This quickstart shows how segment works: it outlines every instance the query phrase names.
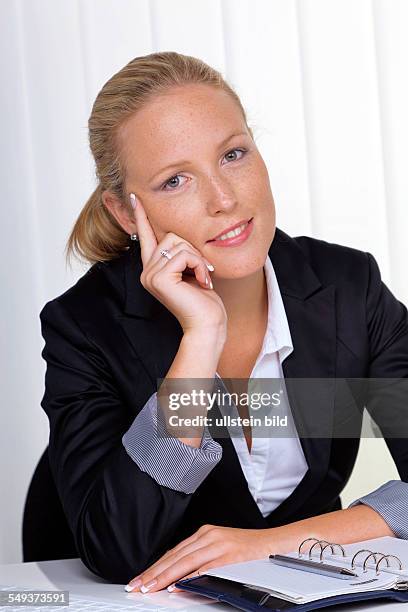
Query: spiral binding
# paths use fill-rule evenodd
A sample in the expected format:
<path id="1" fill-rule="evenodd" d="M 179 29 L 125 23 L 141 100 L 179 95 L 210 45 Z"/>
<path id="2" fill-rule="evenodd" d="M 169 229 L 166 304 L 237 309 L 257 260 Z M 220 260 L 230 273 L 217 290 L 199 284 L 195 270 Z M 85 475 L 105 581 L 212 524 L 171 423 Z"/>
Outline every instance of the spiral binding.
<path id="1" fill-rule="evenodd" d="M 385 560 L 388 568 L 390 567 L 390 563 L 389 559 L 393 559 L 397 561 L 399 566 L 399 570 L 404 569 L 401 561 L 397 556 L 390 554 L 386 554 L 379 552 L 374 552 L 368 549 L 361 549 L 354 554 L 351 561 L 351 569 L 355 569 L 355 562 L 357 557 L 362 553 L 368 553 L 363 562 L 363 571 L 365 574 L 368 570 L 367 563 L 372 556 L 376 565 L 375 567 L 376 575 L 380 575 L 380 564 Z M 316 538 L 307 538 L 301 542 L 298 548 L 298 557 L 301 558 L 303 554 L 302 549 L 303 545 L 309 542 L 314 542 L 310 546 L 308 554 L 309 560 L 312 559 L 312 552 L 315 547 L 320 546 L 319 562 L 324 563 L 324 552 L 327 548 L 331 548 L 331 553 L 333 556 L 335 547 L 340 548 L 343 557 L 347 557 L 345 551 L 341 544 L 329 542 L 325 540 L 320 540 Z M 377 556 L 379 557 L 377 561 Z"/>

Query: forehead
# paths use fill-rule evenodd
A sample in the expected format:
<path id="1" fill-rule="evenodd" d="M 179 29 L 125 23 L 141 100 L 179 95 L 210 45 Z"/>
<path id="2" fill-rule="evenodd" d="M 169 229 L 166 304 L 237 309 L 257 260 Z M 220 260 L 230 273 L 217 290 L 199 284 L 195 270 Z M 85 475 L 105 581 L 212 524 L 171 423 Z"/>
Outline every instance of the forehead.
<path id="1" fill-rule="evenodd" d="M 168 163 L 178 159 L 189 157 L 193 159 L 197 152 L 198 145 L 205 146 L 220 142 L 234 132 L 246 131 L 245 121 L 238 105 L 228 93 L 210 86 L 198 84 L 175 87 L 165 93 L 155 97 L 129 119 L 120 131 L 119 136 L 127 161 L 135 170 L 141 165 L 148 168 L 150 162 L 156 166 L 161 161 Z"/>

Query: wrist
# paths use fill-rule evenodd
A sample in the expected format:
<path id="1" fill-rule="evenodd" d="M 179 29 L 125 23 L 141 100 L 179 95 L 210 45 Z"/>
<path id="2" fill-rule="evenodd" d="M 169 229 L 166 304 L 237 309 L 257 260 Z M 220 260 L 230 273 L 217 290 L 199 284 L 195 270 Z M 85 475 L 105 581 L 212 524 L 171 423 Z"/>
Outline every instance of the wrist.
<path id="1" fill-rule="evenodd" d="M 195 330 L 190 330 L 184 333 L 182 340 L 183 344 L 194 346 L 198 349 L 205 347 L 217 350 L 221 353 L 226 340 L 226 332 L 223 326 L 203 328 Z"/>

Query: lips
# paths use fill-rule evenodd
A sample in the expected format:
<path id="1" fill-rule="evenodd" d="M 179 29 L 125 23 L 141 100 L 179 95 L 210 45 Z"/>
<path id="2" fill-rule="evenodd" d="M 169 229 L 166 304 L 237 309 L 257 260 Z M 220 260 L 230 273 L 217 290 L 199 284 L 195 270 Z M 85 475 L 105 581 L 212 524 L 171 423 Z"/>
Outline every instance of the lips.
<path id="1" fill-rule="evenodd" d="M 232 226 L 229 227 L 225 229 L 217 235 L 212 239 L 211 239 L 206 242 L 210 242 L 216 240 L 221 236 L 228 233 L 228 232 L 233 230 L 247 223 L 253 219 L 251 218 L 243 220 L 242 220 Z"/>

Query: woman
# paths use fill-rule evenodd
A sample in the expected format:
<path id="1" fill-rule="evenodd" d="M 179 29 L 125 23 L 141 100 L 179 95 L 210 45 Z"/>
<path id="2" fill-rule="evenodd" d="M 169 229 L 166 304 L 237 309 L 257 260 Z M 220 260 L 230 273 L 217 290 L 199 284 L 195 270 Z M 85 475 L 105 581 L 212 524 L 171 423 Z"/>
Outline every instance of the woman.
<path id="1" fill-rule="evenodd" d="M 275 210 L 266 167 L 257 148 L 238 97 L 217 72 L 197 59 L 168 51 L 136 58 L 111 78 L 97 95 L 89 122 L 90 141 L 99 184 L 79 216 L 68 242 L 68 253 L 76 252 L 94 265 L 71 289 L 46 304 L 40 315 L 45 342 L 46 386 L 42 405 L 50 420 L 49 460 L 56 486 L 81 559 L 91 571 L 115 583 L 133 582 L 127 589 L 157 591 L 208 568 L 295 549 L 308 536 L 343 543 L 387 535 L 408 537 L 407 522 L 399 519 L 408 498 L 407 482 L 392 481 L 344 510 L 338 498 L 354 466 L 359 439 L 296 436 L 270 440 L 254 437 L 249 426 L 239 438 L 220 437 L 217 442 L 202 425 L 181 436 L 166 435 L 166 402 L 158 404 L 157 380 L 251 378 L 407 377 L 408 370 L 408 312 L 382 284 L 376 262 L 370 254 L 306 237 L 292 238 L 275 227 Z M 408 481 L 408 451 L 399 439 L 387 440 L 403 481 Z M 317 418 L 340 420 L 330 396 Z M 300 426 L 296 396 L 290 396 L 290 414 Z M 218 238 L 239 226 L 241 236 Z"/>

